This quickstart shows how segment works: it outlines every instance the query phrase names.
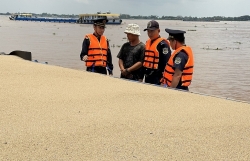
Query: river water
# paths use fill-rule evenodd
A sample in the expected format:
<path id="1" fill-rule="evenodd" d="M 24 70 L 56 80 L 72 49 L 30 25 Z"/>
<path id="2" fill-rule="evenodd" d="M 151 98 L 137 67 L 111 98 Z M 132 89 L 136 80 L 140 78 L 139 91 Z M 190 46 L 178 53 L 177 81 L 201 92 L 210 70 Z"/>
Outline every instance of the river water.
<path id="1" fill-rule="evenodd" d="M 169 37 L 164 28 L 178 29 L 187 31 L 186 35 L 186 44 L 192 47 L 194 53 L 195 63 L 193 82 L 190 87 L 190 91 L 200 93 L 250 102 L 250 21 L 244 22 L 229 22 L 225 21 L 217 22 L 194 22 L 182 21 L 160 20 L 159 21 L 162 37 Z M 79 57 L 81 50 L 82 42 L 85 34 L 94 32 L 92 25 L 84 24 L 53 23 L 49 22 L 34 22 L 12 21 L 8 19 L 8 16 L 0 16 L 0 52 L 9 53 L 14 50 L 22 50 L 32 52 L 32 59 L 41 62 L 47 62 L 52 65 L 60 66 L 80 70 L 85 70 L 84 64 Z M 110 41 L 111 50 L 113 58 L 114 70 L 114 76 L 119 77 L 118 59 L 116 57 L 123 43 L 127 41 L 124 32 L 126 25 L 130 23 L 137 23 L 141 28 L 141 33 L 140 40 L 145 43 L 147 39 L 147 33 L 143 31 L 147 24 L 148 20 L 123 20 L 122 25 L 108 25 L 105 31 L 105 35 Z"/>

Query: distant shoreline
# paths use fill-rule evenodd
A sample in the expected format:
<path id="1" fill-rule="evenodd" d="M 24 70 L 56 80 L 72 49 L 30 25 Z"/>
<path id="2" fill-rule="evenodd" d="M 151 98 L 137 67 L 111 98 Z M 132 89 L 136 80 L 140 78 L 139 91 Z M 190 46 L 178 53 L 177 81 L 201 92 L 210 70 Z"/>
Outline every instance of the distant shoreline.
<path id="1" fill-rule="evenodd" d="M 127 14 L 120 14 L 120 18 L 123 19 L 137 19 L 146 20 L 150 19 L 159 20 L 172 20 L 191 21 L 206 22 L 210 22 L 229 21 L 250 21 L 250 17 L 249 15 L 245 15 L 237 17 L 228 17 L 222 16 L 204 17 L 200 17 L 182 16 L 164 16 L 160 17 L 155 15 L 145 16 L 140 15 L 136 16 L 131 15 Z M 70 14 L 59 14 L 41 13 L 42 14 L 30 13 L 34 15 L 34 16 L 45 17 L 51 17 L 70 18 L 78 18 L 79 16 L 80 15 Z M 0 15 L 11 15 L 10 11 L 6 13 L 0 13 Z"/>

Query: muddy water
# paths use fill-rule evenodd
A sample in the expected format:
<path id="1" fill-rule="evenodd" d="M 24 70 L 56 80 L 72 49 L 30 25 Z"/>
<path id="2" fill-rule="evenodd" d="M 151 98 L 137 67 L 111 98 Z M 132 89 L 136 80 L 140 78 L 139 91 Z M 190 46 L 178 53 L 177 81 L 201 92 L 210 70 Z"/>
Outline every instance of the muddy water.
<path id="1" fill-rule="evenodd" d="M 195 60 L 195 68 L 193 81 L 189 91 L 224 97 L 250 102 L 250 22 L 196 22 L 174 21 L 169 21 L 159 20 L 162 38 L 169 36 L 163 29 L 168 28 L 187 30 L 186 39 L 186 44 L 193 48 Z M 84 64 L 79 57 L 81 51 L 81 47 L 84 35 L 93 32 L 92 25 L 69 24 L 65 23 L 33 22 L 10 21 L 7 16 L 0 16 L 0 52 L 4 52 L 8 53 L 14 50 L 22 50 L 31 51 L 33 59 L 36 59 L 41 62 L 48 62 L 49 64 L 81 70 L 85 70 Z M 123 20 L 123 24 L 116 26 L 108 25 L 106 29 L 105 34 L 110 40 L 111 51 L 113 56 L 114 72 L 114 76 L 119 77 L 119 72 L 118 61 L 116 57 L 122 44 L 127 41 L 124 32 L 125 28 L 128 23 L 137 23 L 141 28 L 141 34 L 140 38 L 144 43 L 147 39 L 147 33 L 142 31 L 146 26 L 148 20 Z"/>

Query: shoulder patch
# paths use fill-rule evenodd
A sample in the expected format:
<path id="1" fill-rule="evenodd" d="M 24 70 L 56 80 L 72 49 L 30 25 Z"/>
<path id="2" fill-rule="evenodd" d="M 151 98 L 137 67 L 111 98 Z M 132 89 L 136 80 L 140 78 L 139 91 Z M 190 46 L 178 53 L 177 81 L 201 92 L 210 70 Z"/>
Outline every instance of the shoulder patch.
<path id="1" fill-rule="evenodd" d="M 168 48 L 163 48 L 163 54 L 167 54 L 168 52 Z"/>
<path id="2" fill-rule="evenodd" d="M 181 58 L 180 57 L 176 57 L 174 63 L 176 64 L 180 64 L 181 62 Z"/>

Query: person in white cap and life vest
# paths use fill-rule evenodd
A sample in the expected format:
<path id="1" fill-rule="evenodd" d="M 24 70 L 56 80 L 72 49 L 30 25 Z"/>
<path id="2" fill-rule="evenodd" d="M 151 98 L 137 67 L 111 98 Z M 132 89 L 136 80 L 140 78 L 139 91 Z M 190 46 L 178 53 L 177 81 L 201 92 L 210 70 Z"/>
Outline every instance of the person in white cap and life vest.
<path id="1" fill-rule="evenodd" d="M 109 46 L 108 40 L 103 34 L 105 30 L 105 25 L 107 21 L 107 19 L 103 18 L 98 19 L 94 20 L 93 29 L 94 27 L 94 33 L 92 34 L 87 34 L 84 39 L 82 45 L 82 50 L 80 55 L 80 59 L 85 62 L 87 72 L 88 71 L 107 75 L 107 68 L 108 70 L 109 75 L 112 75 L 113 66 L 112 61 L 112 57 L 111 52 Z"/>
<path id="2" fill-rule="evenodd" d="M 169 42 L 166 38 L 162 38 L 160 35 L 160 31 L 159 24 L 157 21 L 153 20 L 149 22 L 148 21 L 147 28 L 143 30 L 148 32 L 147 33 L 149 38 L 146 42 L 145 51 L 145 56 L 143 64 L 143 69 L 142 71 L 143 75 L 142 79 L 145 75 L 145 83 L 148 83 L 157 85 L 161 85 L 160 81 L 163 75 L 164 69 L 169 58 L 170 58 L 171 54 L 170 45 L 169 47 Z"/>
<path id="3" fill-rule="evenodd" d="M 165 69 L 162 80 L 161 79 L 162 84 L 172 88 L 175 88 L 185 90 L 189 90 L 188 87 L 191 83 L 193 74 L 194 63 L 194 59 L 193 54 L 191 47 L 185 45 L 185 39 L 184 35 L 185 31 L 168 29 L 165 29 L 166 32 L 170 34 L 168 40 L 170 41 L 170 45 L 171 47 L 174 51 L 171 56 L 165 68 Z"/>
<path id="4" fill-rule="evenodd" d="M 142 42 L 141 42 L 139 38 L 140 34 L 140 29 L 139 25 L 135 24 L 128 24 L 124 32 L 127 36 L 128 42 L 124 43 L 121 48 L 117 56 L 118 59 L 119 57 L 119 65 L 121 73 L 120 77 L 122 78 L 139 81 L 141 81 L 143 80 L 140 80 L 141 76 L 141 71 L 142 65 L 144 58 L 145 44 Z"/>

